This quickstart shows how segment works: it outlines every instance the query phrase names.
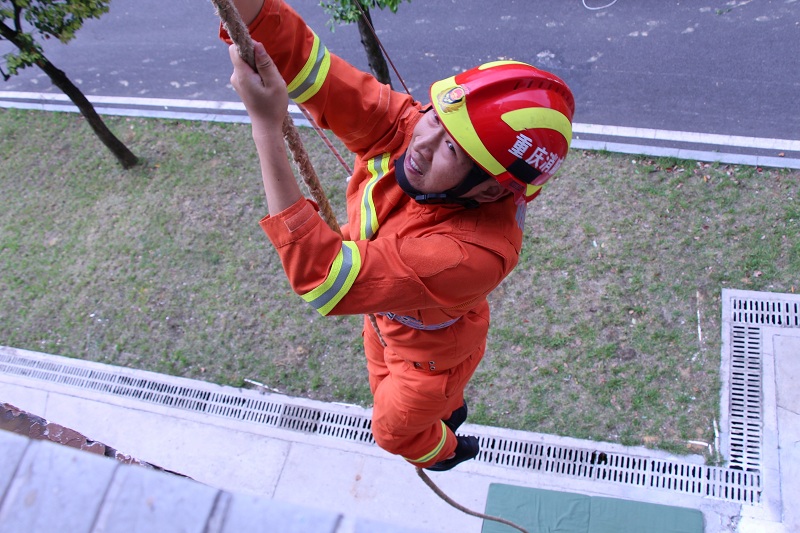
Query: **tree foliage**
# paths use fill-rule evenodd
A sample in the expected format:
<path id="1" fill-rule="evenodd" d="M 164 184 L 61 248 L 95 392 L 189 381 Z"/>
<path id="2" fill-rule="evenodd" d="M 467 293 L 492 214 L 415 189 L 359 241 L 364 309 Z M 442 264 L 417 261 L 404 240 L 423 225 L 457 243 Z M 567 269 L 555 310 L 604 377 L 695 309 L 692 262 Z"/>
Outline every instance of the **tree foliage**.
<path id="1" fill-rule="evenodd" d="M 358 25 L 361 42 L 365 50 L 370 68 L 374 76 L 384 84 L 392 85 L 386 59 L 382 51 L 377 37 L 374 33 L 372 19 L 370 13 L 371 8 L 388 9 L 395 14 L 403 1 L 412 1 L 410 0 L 321 0 L 320 4 L 331 17 L 329 24 L 332 32 L 335 28 L 336 23 L 342 24 L 357 23 Z"/>
<path id="2" fill-rule="evenodd" d="M 45 56 L 41 46 L 35 37 L 54 38 L 65 44 L 74 38 L 77 30 L 81 28 L 85 20 L 99 17 L 108 11 L 109 0 L 0 0 L 0 39 L 8 40 L 17 48 L 16 52 L 5 53 L 5 69 L 0 68 L 0 74 L 6 80 L 23 68 L 35 65 L 44 71 L 55 85 L 69 97 L 83 115 L 98 137 L 114 155 L 124 168 L 130 168 L 137 164 L 138 158 L 110 131 L 87 98 L 65 73 L 54 66 Z"/>
<path id="3" fill-rule="evenodd" d="M 331 17 L 330 24 L 339 23 L 350 24 L 358 21 L 361 16 L 361 12 L 356 4 L 357 0 L 332 0 L 328 1 L 322 0 L 320 4 Z M 368 13 L 372 8 L 385 9 L 389 9 L 392 13 L 396 13 L 401 3 L 404 1 L 410 2 L 412 0 L 362 0 L 361 4 Z"/>
<path id="4" fill-rule="evenodd" d="M 26 67 L 36 65 L 43 57 L 43 50 L 34 37 L 39 36 L 46 39 L 55 38 L 66 44 L 75 37 L 77 30 L 81 28 L 85 20 L 99 17 L 108 12 L 110 0 L 0 0 L 0 36 L 10 41 L 17 47 L 18 51 L 5 54 L 6 71 L 0 70 L 5 79 Z"/>

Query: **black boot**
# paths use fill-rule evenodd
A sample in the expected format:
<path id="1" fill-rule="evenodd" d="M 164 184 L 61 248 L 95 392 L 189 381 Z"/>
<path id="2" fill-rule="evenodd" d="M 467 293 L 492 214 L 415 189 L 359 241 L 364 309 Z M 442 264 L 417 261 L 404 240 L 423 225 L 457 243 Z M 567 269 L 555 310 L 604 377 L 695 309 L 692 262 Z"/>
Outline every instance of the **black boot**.
<path id="1" fill-rule="evenodd" d="M 467 405 L 465 401 L 464 404 L 459 408 L 452 412 L 451 417 L 443 421 L 446 426 L 455 434 L 456 431 L 466 419 L 468 414 Z"/>
<path id="2" fill-rule="evenodd" d="M 426 468 L 427 470 L 436 471 L 446 471 L 451 469 L 462 462 L 475 458 L 479 452 L 479 442 L 477 437 L 471 436 L 456 436 L 458 442 L 454 457 L 444 460 L 438 462 L 433 465 Z"/>

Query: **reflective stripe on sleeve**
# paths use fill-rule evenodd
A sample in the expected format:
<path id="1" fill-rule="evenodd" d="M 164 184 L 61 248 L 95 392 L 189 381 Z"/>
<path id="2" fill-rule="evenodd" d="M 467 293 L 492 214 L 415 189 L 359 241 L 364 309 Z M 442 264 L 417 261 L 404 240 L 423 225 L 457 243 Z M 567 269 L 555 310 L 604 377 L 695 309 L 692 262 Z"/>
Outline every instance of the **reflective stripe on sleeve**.
<path id="1" fill-rule="evenodd" d="M 442 437 L 436 447 L 432 451 L 425 455 L 417 459 L 406 458 L 409 462 L 414 463 L 423 463 L 427 462 L 431 460 L 440 453 L 446 442 L 447 434 L 447 430 L 444 422 L 441 422 Z"/>
<path id="2" fill-rule="evenodd" d="M 324 282 L 316 288 L 301 297 L 310 304 L 323 316 L 327 315 L 346 294 L 352 286 L 360 270 L 361 264 L 360 253 L 354 241 L 343 241 L 341 249 L 332 264 L 328 275 Z"/>
<path id="3" fill-rule="evenodd" d="M 307 61 L 303 68 L 292 81 L 288 84 L 287 88 L 290 98 L 297 103 L 303 103 L 312 97 L 317 93 L 327 77 L 330 66 L 330 54 L 328 50 L 321 42 L 318 36 L 314 32 L 314 41 L 311 52 Z"/>
<path id="4" fill-rule="evenodd" d="M 361 213 L 360 236 L 361 240 L 370 240 L 378 230 L 378 222 L 372 193 L 376 183 L 388 172 L 389 158 L 390 154 L 387 153 L 376 157 L 367 162 L 367 167 L 372 177 L 366 185 L 361 201 Z"/>

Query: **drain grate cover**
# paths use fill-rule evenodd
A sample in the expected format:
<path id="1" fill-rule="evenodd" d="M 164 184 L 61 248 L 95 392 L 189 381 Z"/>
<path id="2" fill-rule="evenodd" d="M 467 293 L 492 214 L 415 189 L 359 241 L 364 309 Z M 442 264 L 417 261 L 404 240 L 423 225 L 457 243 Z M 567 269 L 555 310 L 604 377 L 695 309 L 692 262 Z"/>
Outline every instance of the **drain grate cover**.
<path id="1" fill-rule="evenodd" d="M 730 377 L 729 383 L 730 437 L 729 463 L 731 468 L 753 471 L 761 470 L 762 420 L 762 390 L 761 328 L 738 324 L 732 324 L 730 333 L 731 337 Z"/>
<path id="2" fill-rule="evenodd" d="M 793 295 L 732 290 L 725 289 L 723 293 L 723 349 L 727 346 L 729 353 L 723 355 L 723 363 L 726 359 L 729 363 L 727 371 L 727 405 L 722 405 L 723 415 L 727 407 L 729 441 L 727 449 L 730 469 L 752 472 L 762 471 L 763 417 L 763 328 L 800 328 L 800 299 Z"/>
<path id="3" fill-rule="evenodd" d="M 779 299 L 779 295 L 775 294 L 773 299 L 738 296 L 731 296 L 731 322 L 754 325 L 765 325 L 796 328 L 800 327 L 800 302 Z"/>
<path id="4" fill-rule="evenodd" d="M 150 403 L 279 428 L 320 435 L 360 443 L 374 445 L 369 414 L 366 410 L 359 414 L 345 413 L 334 404 L 319 403 L 320 408 L 294 404 L 284 397 L 272 402 L 259 393 L 222 387 L 202 382 L 178 379 L 191 385 L 176 385 L 173 378 L 160 379 L 157 374 L 63 358 L 63 362 L 53 362 L 54 357 L 20 350 L 0 348 L 0 372 L 131 398 Z M 742 503 L 759 504 L 761 495 L 761 480 L 759 470 L 752 463 L 748 445 L 744 446 L 749 467 L 735 469 L 701 465 L 675 460 L 665 460 L 614 452 L 493 435 L 492 428 L 481 428 L 476 432 L 482 449 L 476 460 L 486 464 L 625 485 L 659 489 Z M 758 440 L 754 437 L 748 437 L 754 443 Z"/>
<path id="5" fill-rule="evenodd" d="M 759 472 L 745 472 L 710 466 L 630 455 L 619 453 L 544 443 L 537 443 L 488 437 L 480 437 L 481 451 L 477 460 L 487 463 L 555 474 L 560 474 L 583 479 L 601 481 L 639 487 L 664 489 L 676 492 L 750 504 L 760 503 L 761 481 Z"/>

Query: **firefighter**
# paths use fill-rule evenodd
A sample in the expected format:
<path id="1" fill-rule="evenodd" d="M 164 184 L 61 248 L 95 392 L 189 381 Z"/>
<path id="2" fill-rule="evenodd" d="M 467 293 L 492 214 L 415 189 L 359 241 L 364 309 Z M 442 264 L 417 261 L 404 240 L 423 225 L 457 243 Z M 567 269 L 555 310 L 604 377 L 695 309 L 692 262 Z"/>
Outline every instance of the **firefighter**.
<path id="1" fill-rule="evenodd" d="M 291 287 L 322 315 L 365 314 L 363 337 L 370 386 L 374 399 L 371 430 L 378 445 L 416 466 L 437 471 L 448 470 L 480 453 L 478 438 L 455 434 L 468 415 L 463 391 L 484 355 L 490 316 L 486 297 L 516 266 L 522 242 L 526 207 L 567 157 L 575 100 L 562 79 L 526 64 L 512 61 L 488 63 L 432 84 L 429 104 L 394 91 L 330 53 L 299 15 L 282 0 L 235 0 L 235 4 L 254 39 L 257 73 L 239 58 L 234 46 L 229 47 L 234 70 L 230 79 L 251 117 L 252 133 L 259 158 L 269 214 L 259 223 L 279 255 Z M 289 99 L 305 107 L 319 125 L 332 131 L 355 156 L 354 172 L 346 187 L 347 218 L 342 238 L 322 221 L 313 202 L 303 197 L 285 153 L 281 130 Z M 375 314 L 379 334 L 365 315 Z M 231 43 L 223 28 L 220 37 Z"/>

